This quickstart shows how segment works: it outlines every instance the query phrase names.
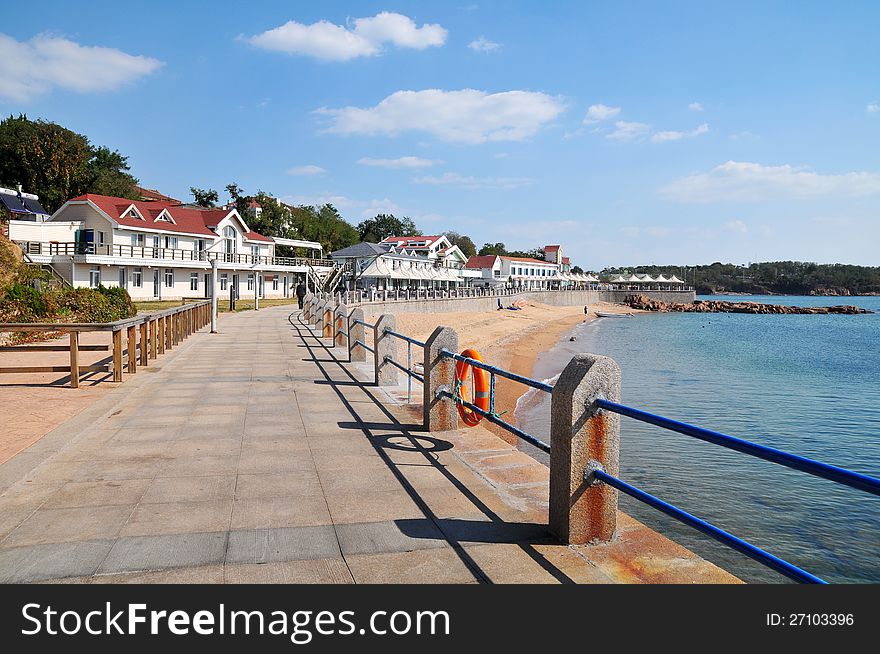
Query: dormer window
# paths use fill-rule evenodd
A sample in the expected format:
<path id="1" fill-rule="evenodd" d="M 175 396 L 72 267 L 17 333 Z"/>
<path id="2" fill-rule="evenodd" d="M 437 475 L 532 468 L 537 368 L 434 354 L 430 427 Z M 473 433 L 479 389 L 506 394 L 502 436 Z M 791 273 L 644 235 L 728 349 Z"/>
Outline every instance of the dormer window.
<path id="1" fill-rule="evenodd" d="M 170 214 L 167 209 L 163 209 L 162 211 L 155 219 L 156 222 L 165 222 L 173 224 L 175 222 Z"/>
<path id="2" fill-rule="evenodd" d="M 133 204 L 122 217 L 126 217 L 140 220 L 144 220 L 142 215 Z"/>

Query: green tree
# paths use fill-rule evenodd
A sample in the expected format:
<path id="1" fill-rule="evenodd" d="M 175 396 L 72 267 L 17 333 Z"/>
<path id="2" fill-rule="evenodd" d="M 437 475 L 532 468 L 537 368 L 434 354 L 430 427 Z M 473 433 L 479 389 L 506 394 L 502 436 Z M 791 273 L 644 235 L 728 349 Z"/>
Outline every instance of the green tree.
<path id="1" fill-rule="evenodd" d="M 579 266 L 576 265 L 571 268 L 571 272 L 575 274 L 581 274 L 585 271 Z"/>
<path id="2" fill-rule="evenodd" d="M 137 185 L 138 180 L 128 173 L 130 169 L 127 158 L 117 151 L 111 151 L 107 146 L 100 146 L 94 150 L 94 154 L 88 163 L 88 170 L 89 180 L 88 184 L 89 192 L 105 195 L 134 199 L 138 197 Z"/>
<path id="3" fill-rule="evenodd" d="M 413 220 L 409 217 L 397 218 L 392 214 L 379 214 L 373 218 L 365 220 L 358 224 L 357 229 L 361 241 L 377 243 L 391 236 L 402 236 L 406 237 L 421 236 L 422 232 L 417 228 Z"/>
<path id="4" fill-rule="evenodd" d="M 195 203 L 201 207 L 210 208 L 214 208 L 219 200 L 219 196 L 216 190 L 210 189 L 202 189 L 194 187 L 190 187 L 190 191 L 194 198 Z"/>
<path id="5" fill-rule="evenodd" d="M 443 233 L 445 235 L 452 245 L 457 245 L 465 256 L 470 257 L 476 255 L 477 253 L 475 245 L 469 236 L 462 235 L 454 231 L 448 231 Z"/>
<path id="6" fill-rule="evenodd" d="M 508 254 L 504 243 L 500 242 L 494 243 L 496 244 L 486 243 L 480 248 L 478 254 L 482 256 L 488 255 L 505 256 Z"/>
<path id="7" fill-rule="evenodd" d="M 243 190 L 234 182 L 229 184 L 225 187 L 235 205 L 236 208 L 239 214 L 244 217 L 249 208 L 251 197 L 244 194 Z"/>
<path id="8" fill-rule="evenodd" d="M 36 193 L 47 210 L 52 213 L 73 196 L 91 192 L 135 199 L 137 179 L 130 175 L 127 158 L 118 152 L 106 147 L 93 147 L 85 136 L 48 121 L 29 119 L 21 113 L 18 117 L 10 116 L 0 123 L 0 183 L 13 188 L 20 183 L 26 192 Z"/>

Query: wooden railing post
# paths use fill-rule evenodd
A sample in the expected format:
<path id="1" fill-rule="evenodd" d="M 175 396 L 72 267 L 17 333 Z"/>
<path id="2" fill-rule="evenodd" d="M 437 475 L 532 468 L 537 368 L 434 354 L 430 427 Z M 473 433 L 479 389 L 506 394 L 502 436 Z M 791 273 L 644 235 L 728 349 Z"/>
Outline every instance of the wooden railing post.
<path id="1" fill-rule="evenodd" d="M 173 314 L 162 319 L 165 324 L 165 335 L 163 353 L 165 349 L 171 350 L 173 346 L 172 326 L 173 322 Z"/>
<path id="2" fill-rule="evenodd" d="M 147 319 L 140 323 L 140 364 L 145 367 L 148 365 L 148 328 Z"/>
<path id="3" fill-rule="evenodd" d="M 128 368 L 128 372 L 132 374 L 136 373 L 137 366 L 136 335 L 136 326 L 132 325 L 127 328 L 127 340 L 126 344 Z"/>
<path id="4" fill-rule="evenodd" d="M 149 321 L 149 334 L 150 352 L 150 356 L 153 360 L 157 358 L 157 333 L 158 319 L 154 319 Z"/>
<path id="5" fill-rule="evenodd" d="M 70 355 L 70 368 L 71 388 L 79 388 L 79 363 L 78 358 L 79 338 L 79 334 L 76 330 L 69 333 Z"/>
<path id="6" fill-rule="evenodd" d="M 112 333 L 112 358 L 113 380 L 115 382 L 123 382 L 123 365 L 122 342 L 122 328 L 118 329 L 114 329 Z"/>

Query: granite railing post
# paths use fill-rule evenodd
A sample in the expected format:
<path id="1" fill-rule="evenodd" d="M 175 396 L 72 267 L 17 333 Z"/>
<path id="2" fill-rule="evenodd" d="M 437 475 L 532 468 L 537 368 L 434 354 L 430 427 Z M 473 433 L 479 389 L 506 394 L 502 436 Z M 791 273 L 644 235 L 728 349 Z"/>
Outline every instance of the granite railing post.
<path id="1" fill-rule="evenodd" d="M 346 346 L 350 351 L 349 342 L 349 332 L 347 323 L 348 313 L 347 307 L 342 303 L 335 309 L 334 330 L 334 337 L 335 345 L 339 347 Z"/>
<path id="2" fill-rule="evenodd" d="M 450 328 L 441 326 L 436 328 L 426 342 L 424 349 L 423 371 L 425 383 L 423 385 L 423 415 L 424 429 L 430 432 L 455 430 L 458 425 L 457 407 L 453 401 L 438 395 L 442 389 L 452 392 L 454 388 L 455 360 L 440 355 L 441 350 L 445 349 L 451 352 L 458 352 L 458 336 L 456 331 Z"/>
<path id="3" fill-rule="evenodd" d="M 332 300 L 326 302 L 322 310 L 322 318 L 321 322 L 322 326 L 322 337 L 331 339 L 335 341 L 334 332 L 334 306 Z"/>
<path id="4" fill-rule="evenodd" d="M 619 415 L 596 409 L 593 402 L 600 397 L 615 402 L 620 402 L 621 374 L 617 363 L 609 357 L 578 353 L 569 363 L 561 374 L 552 392 L 551 411 L 550 494 L 549 521 L 550 531 L 565 544 L 580 544 L 610 540 L 614 534 L 617 522 L 618 490 L 591 479 L 590 471 L 600 467 L 610 475 L 619 476 L 619 450 L 620 420 Z"/>
<path id="5" fill-rule="evenodd" d="M 375 386 L 393 386 L 398 384 L 398 369 L 386 361 L 385 357 L 395 358 L 397 347 L 397 339 L 385 333 L 386 329 L 394 331 L 397 327 L 394 314 L 383 314 L 375 321 L 374 332 L 374 354 Z"/>
<path id="6" fill-rule="evenodd" d="M 358 324 L 357 321 L 365 322 L 365 315 L 362 308 L 355 308 L 348 317 L 348 333 L 350 334 L 349 355 L 349 361 L 354 362 L 366 362 L 366 350 L 356 342 L 360 341 L 365 344 L 366 332 L 364 324 Z"/>

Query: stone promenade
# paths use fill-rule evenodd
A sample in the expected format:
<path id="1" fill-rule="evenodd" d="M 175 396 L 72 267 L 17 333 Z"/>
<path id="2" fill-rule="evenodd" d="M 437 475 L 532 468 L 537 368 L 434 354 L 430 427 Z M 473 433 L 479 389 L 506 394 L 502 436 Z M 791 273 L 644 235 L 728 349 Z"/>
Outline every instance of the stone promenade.
<path id="1" fill-rule="evenodd" d="M 546 531 L 547 469 L 481 428 L 433 435 L 420 432 L 416 417 L 381 390 L 365 382 L 366 372 L 346 363 L 345 348 L 329 348 L 285 306 L 221 317 L 220 334 L 198 333 L 0 467 L 0 582 L 69 581 L 83 583 L 163 582 L 168 583 L 403 583 L 495 583 L 548 582 L 567 583 L 735 581 L 733 577 L 622 514 L 619 537 L 609 545 L 571 548 L 555 544 Z"/>

